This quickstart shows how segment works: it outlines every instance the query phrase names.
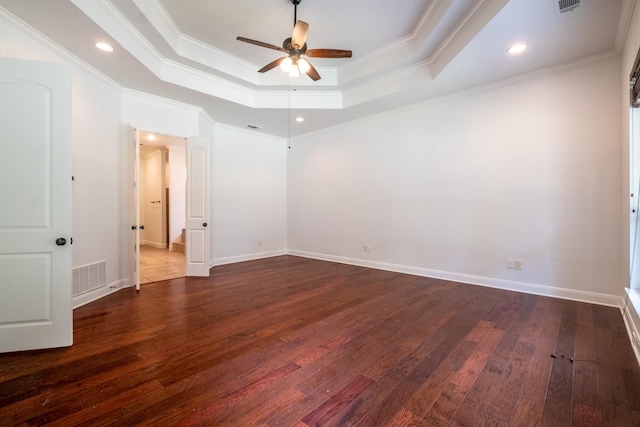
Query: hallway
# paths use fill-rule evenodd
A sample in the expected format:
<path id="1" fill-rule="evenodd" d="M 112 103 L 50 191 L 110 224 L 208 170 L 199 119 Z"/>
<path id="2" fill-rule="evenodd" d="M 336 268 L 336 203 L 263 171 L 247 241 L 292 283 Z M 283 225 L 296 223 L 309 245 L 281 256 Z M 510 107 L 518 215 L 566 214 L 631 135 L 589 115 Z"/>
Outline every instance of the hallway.
<path id="1" fill-rule="evenodd" d="M 186 276 L 185 265 L 185 253 L 176 252 L 145 245 L 140 245 L 141 284 L 182 277 Z"/>

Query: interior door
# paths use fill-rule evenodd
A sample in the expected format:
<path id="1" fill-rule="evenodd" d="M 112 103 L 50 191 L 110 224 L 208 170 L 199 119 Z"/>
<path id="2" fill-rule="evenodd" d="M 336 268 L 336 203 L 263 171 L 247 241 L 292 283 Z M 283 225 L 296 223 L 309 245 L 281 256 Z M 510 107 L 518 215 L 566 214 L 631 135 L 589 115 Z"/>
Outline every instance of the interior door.
<path id="1" fill-rule="evenodd" d="M 187 139 L 187 149 L 186 153 L 187 165 L 186 218 L 186 248 L 187 276 L 209 276 L 209 228 L 208 168 L 209 138 L 191 137 Z"/>
<path id="2" fill-rule="evenodd" d="M 73 340 L 72 315 L 71 186 L 70 146 L 71 136 L 71 72 L 67 65 L 0 58 L 0 200 L 2 204 L 0 211 L 0 352 L 69 346 Z"/>
<path id="3" fill-rule="evenodd" d="M 141 224 L 140 203 L 141 194 L 140 187 L 140 131 L 138 127 L 136 127 L 134 133 L 134 157 L 134 181 L 133 186 L 134 190 L 133 195 L 134 217 L 134 223 L 132 227 L 134 234 L 134 284 L 137 291 L 141 290 L 140 289 L 141 274 L 140 255 Z"/>
<path id="4" fill-rule="evenodd" d="M 141 244 L 163 249 L 167 248 L 165 238 L 165 215 L 164 208 L 166 204 L 164 193 L 165 189 L 166 164 L 167 158 L 163 149 L 158 148 L 150 152 L 141 153 L 140 166 L 140 180 L 141 202 L 140 207 L 144 225 L 144 229 L 141 233 Z"/>
<path id="5" fill-rule="evenodd" d="M 640 108 L 630 108 L 630 150 L 629 154 L 630 160 L 630 190 L 631 194 L 630 225 L 630 288 L 640 290 L 640 192 Z"/>

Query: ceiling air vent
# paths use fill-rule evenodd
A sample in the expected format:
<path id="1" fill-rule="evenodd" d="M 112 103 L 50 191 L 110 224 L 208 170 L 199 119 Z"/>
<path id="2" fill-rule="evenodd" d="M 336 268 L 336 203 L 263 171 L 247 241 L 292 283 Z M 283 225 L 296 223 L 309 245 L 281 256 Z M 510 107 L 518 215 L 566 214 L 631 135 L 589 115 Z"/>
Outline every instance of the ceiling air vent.
<path id="1" fill-rule="evenodd" d="M 556 6 L 556 13 L 559 14 L 572 11 L 581 5 L 581 0 L 554 0 L 554 2 Z"/>

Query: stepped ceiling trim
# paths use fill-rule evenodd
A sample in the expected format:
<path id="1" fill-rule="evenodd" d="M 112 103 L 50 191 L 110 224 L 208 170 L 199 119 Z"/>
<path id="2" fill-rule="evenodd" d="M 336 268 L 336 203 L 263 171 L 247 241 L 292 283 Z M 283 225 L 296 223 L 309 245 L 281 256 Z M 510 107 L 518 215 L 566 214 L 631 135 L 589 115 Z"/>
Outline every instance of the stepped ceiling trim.
<path id="1" fill-rule="evenodd" d="M 310 46 L 353 50 L 353 59 L 313 59 L 322 79 L 314 83 L 305 76 L 293 80 L 277 69 L 261 75 L 256 70 L 276 58 L 277 52 L 236 41 L 238 35 L 275 44 L 291 30 L 292 0 L 245 0 L 239 1 L 159 0 L 0 0 L 0 14 L 29 25 L 36 37 L 63 52 L 130 93 L 144 93 L 198 108 L 214 121 L 247 130 L 247 123 L 259 127 L 251 131 L 286 138 L 306 134 L 411 105 L 538 73 L 545 70 L 562 68 L 564 64 L 589 63 L 589 59 L 619 55 L 623 48 L 637 0 L 583 0 L 581 6 L 570 12 L 556 15 L 554 0 L 403 0 L 400 4 L 384 0 L 302 0 L 299 17 L 310 23 Z M 512 43 L 525 41 L 529 47 L 523 55 L 511 56 L 505 52 Z M 115 51 L 109 55 L 93 47 L 98 40 L 113 43 Z M 303 123 L 291 122 L 299 113 L 306 117 Z"/>
<path id="2" fill-rule="evenodd" d="M 291 81 L 284 73 L 256 73 L 256 65 L 187 35 L 182 32 L 158 0 L 133 0 L 135 4 L 164 40 L 180 58 L 203 65 L 205 69 L 198 69 L 192 65 L 165 58 L 118 9 L 110 0 L 96 0 L 91 2 L 71 0 L 78 8 L 116 40 L 161 80 L 249 107 L 282 109 L 289 105 L 289 95 L 284 96 L 277 91 L 289 93 Z M 368 101 L 382 94 L 410 88 L 415 82 L 411 79 L 395 79 L 396 74 L 413 75 L 416 67 L 430 69 L 419 77 L 433 79 L 456 55 L 500 10 L 509 0 L 476 0 L 460 22 L 449 30 L 448 36 L 431 52 L 425 50 L 425 45 L 454 3 L 454 0 L 434 0 L 429 5 L 411 34 L 391 44 L 385 46 L 361 58 L 352 60 L 343 67 L 316 67 L 323 77 L 318 83 L 305 78 L 296 79 L 295 86 L 305 90 L 296 92 L 297 108 L 343 109 L 343 91 L 347 90 L 352 94 L 360 88 L 375 87 L 379 90 L 351 95 L 351 104 Z"/>

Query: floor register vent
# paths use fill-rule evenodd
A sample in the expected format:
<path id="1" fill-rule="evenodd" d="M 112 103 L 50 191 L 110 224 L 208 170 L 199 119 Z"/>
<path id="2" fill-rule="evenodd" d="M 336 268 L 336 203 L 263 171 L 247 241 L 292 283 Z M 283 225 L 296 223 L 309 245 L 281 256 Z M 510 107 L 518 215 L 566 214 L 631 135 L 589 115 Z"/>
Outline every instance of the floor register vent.
<path id="1" fill-rule="evenodd" d="M 106 261 L 101 261 L 96 263 L 91 264 L 75 268 L 72 270 L 73 282 L 73 296 L 77 296 L 104 286 L 106 286 Z"/>
<path id="2" fill-rule="evenodd" d="M 572 11 L 581 5 L 581 0 L 553 0 L 556 5 L 556 13 L 560 14 L 563 13 Z"/>

